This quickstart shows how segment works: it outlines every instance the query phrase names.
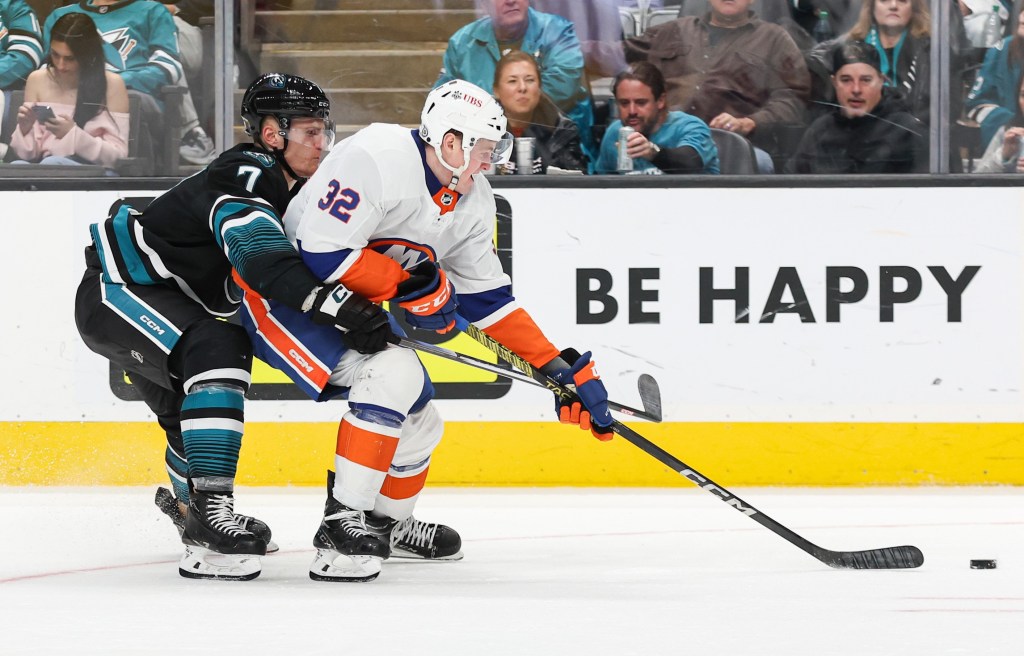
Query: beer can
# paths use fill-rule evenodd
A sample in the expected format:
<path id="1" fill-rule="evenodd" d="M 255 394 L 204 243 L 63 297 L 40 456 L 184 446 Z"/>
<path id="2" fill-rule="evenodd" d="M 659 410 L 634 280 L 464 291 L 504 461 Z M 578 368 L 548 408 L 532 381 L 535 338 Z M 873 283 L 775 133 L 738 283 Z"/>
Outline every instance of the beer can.
<path id="1" fill-rule="evenodd" d="M 535 139 L 527 137 L 515 138 L 516 174 L 521 175 L 532 175 L 535 146 Z"/>
<path id="2" fill-rule="evenodd" d="M 633 171 L 634 167 L 633 159 L 627 155 L 627 143 L 629 136 L 636 131 L 628 126 L 622 126 L 619 133 L 617 160 L 617 171 L 624 173 Z"/>

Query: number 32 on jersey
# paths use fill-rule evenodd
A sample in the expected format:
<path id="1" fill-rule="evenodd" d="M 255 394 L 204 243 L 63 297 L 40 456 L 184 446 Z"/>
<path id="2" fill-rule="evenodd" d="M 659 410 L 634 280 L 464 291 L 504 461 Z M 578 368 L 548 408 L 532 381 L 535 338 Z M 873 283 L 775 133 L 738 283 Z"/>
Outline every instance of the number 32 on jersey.
<path id="1" fill-rule="evenodd" d="M 322 210 L 326 210 L 332 216 L 347 223 L 351 216 L 350 212 L 360 204 L 360 194 L 351 188 L 342 189 L 340 183 L 336 180 L 331 180 L 328 184 L 328 192 L 318 203 L 318 207 Z"/>

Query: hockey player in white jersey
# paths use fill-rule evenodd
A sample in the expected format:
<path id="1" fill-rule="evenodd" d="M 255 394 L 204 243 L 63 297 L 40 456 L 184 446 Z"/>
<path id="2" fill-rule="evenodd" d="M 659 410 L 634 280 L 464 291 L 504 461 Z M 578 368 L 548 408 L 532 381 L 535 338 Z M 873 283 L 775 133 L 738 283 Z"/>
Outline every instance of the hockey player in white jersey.
<path id="1" fill-rule="evenodd" d="M 481 172 L 507 159 L 512 142 L 501 107 L 487 92 L 463 80 L 453 80 L 429 92 L 417 131 L 390 124 L 372 124 L 336 146 L 289 206 L 283 222 L 307 266 L 327 284 L 338 284 L 374 302 L 391 301 L 392 311 L 403 310 L 410 326 L 445 333 L 453 328 L 457 313 L 563 384 L 575 385 L 577 398 L 557 405 L 560 420 L 593 431 L 601 440 L 612 437 L 607 395 L 588 354 L 558 350 L 517 303 L 493 247 L 496 211 L 491 187 Z M 442 436 L 443 423 L 432 401 L 433 387 L 414 351 L 396 347 L 368 355 L 348 348 L 335 328 L 319 326 L 287 306 L 247 292 L 242 320 L 252 336 L 256 355 L 284 371 L 314 399 L 322 401 L 347 392 L 349 407 L 340 422 L 335 460 L 336 475 L 329 472 L 325 515 L 313 540 L 318 551 L 310 570 L 311 579 L 335 581 L 371 580 L 379 574 L 381 560 L 393 556 L 443 560 L 461 559 L 461 538 L 452 527 L 415 520 L 413 510 L 426 479 L 431 455 Z"/>

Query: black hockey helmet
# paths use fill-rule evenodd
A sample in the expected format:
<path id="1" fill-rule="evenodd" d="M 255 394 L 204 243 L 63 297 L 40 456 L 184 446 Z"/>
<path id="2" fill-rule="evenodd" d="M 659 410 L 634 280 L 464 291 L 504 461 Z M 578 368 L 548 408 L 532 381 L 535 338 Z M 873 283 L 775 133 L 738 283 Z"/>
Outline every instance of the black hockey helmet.
<path id="1" fill-rule="evenodd" d="M 240 113 L 246 133 L 251 136 L 258 135 L 262 117 L 275 116 L 283 132 L 289 128 L 290 117 L 311 117 L 329 121 L 330 101 L 322 89 L 316 84 L 299 76 L 277 73 L 270 73 L 259 76 L 247 89 L 242 100 Z"/>

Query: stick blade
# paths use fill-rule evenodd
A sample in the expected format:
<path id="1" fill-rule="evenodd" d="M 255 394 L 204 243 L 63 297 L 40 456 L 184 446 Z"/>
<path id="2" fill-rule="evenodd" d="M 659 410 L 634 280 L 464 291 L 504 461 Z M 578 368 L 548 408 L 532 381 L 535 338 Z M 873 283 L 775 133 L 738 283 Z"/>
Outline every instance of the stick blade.
<path id="1" fill-rule="evenodd" d="M 910 569 L 920 567 L 924 561 L 924 556 L 920 549 L 914 546 L 900 546 L 860 551 L 832 551 L 822 550 L 822 554 L 814 554 L 822 561 L 834 568 L 841 569 Z"/>
<path id="2" fill-rule="evenodd" d="M 638 379 L 637 385 L 642 404 L 646 412 L 652 416 L 653 421 L 662 422 L 662 405 L 659 385 L 655 379 L 648 374 L 641 374 Z"/>

